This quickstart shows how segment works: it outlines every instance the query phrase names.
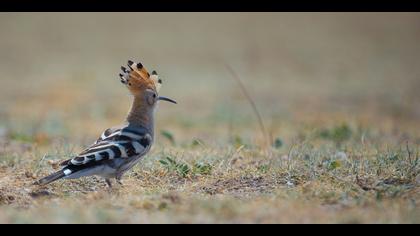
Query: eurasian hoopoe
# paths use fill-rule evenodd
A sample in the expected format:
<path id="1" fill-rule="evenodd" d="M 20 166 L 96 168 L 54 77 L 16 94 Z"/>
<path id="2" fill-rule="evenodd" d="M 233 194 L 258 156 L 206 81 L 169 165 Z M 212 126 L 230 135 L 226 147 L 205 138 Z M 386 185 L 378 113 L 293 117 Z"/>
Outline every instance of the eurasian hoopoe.
<path id="1" fill-rule="evenodd" d="M 130 169 L 141 160 L 144 155 L 149 151 L 154 140 L 154 113 L 158 100 L 168 101 L 177 104 L 174 100 L 157 95 L 162 83 L 155 70 L 150 75 L 141 63 L 135 63 L 129 60 L 128 63 L 128 69 L 122 66 L 123 73 L 119 74 L 121 81 L 128 89 L 134 98 L 131 108 L 127 116 L 125 124 L 105 130 L 95 143 L 75 157 L 61 163 L 62 170 L 52 174 L 36 182 L 35 184 L 44 185 L 60 179 L 74 179 L 79 177 L 96 175 L 104 177 L 108 185 L 111 187 L 111 179 L 115 178 L 119 184 L 124 173 Z"/>

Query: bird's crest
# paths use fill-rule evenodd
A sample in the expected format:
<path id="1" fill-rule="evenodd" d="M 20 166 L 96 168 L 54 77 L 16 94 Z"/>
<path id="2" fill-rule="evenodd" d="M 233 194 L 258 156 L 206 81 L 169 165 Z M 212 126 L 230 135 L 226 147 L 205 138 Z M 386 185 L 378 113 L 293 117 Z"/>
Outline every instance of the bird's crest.
<path id="1" fill-rule="evenodd" d="M 126 85 L 130 91 L 132 93 L 135 95 L 147 89 L 152 89 L 158 93 L 160 89 L 162 83 L 161 78 L 160 80 L 156 71 L 154 71 L 150 74 L 142 64 L 143 63 L 136 63 L 128 59 L 128 68 L 122 66 L 121 69 L 124 72 L 119 74 L 122 83 Z"/>

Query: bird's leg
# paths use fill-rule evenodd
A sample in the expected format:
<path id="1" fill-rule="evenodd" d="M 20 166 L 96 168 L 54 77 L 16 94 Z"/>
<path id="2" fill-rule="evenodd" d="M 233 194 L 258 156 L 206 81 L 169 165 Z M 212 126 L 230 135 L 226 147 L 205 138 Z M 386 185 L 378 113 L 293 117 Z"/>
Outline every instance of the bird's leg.
<path id="1" fill-rule="evenodd" d="M 121 186 L 123 186 L 123 183 L 121 181 L 122 175 L 118 175 L 116 178 L 116 182 Z"/>
<path id="2" fill-rule="evenodd" d="M 106 178 L 105 180 L 109 188 L 112 188 L 112 183 L 110 179 Z"/>

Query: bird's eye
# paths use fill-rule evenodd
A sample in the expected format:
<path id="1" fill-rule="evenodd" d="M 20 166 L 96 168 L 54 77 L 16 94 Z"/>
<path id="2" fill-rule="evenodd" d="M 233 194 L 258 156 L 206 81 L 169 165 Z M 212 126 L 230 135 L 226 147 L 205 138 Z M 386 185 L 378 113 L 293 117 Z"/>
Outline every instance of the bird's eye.
<path id="1" fill-rule="evenodd" d="M 154 92 L 153 97 L 154 98 L 156 98 L 156 94 Z"/>

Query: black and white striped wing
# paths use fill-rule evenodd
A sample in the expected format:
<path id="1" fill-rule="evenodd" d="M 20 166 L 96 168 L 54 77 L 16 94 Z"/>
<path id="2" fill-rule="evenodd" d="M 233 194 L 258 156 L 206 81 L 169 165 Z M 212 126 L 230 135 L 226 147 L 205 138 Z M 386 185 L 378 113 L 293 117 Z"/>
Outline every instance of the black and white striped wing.
<path id="1" fill-rule="evenodd" d="M 94 144 L 75 157 L 62 163 L 61 166 L 77 166 L 77 169 L 83 169 L 83 167 L 92 167 L 103 163 L 106 161 L 121 158 L 128 159 L 143 155 L 149 150 L 152 142 L 151 135 L 146 133 L 132 130 L 127 128 L 122 128 L 113 130 L 107 129 Z"/>
<path id="2" fill-rule="evenodd" d="M 96 144 L 102 141 L 103 141 L 112 134 L 116 132 L 122 131 L 120 130 L 123 128 L 119 127 L 114 127 L 116 128 L 112 128 L 106 129 L 96 141 L 94 144 Z"/>

